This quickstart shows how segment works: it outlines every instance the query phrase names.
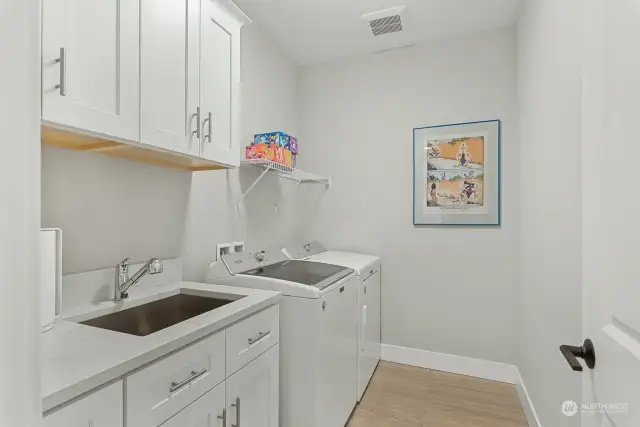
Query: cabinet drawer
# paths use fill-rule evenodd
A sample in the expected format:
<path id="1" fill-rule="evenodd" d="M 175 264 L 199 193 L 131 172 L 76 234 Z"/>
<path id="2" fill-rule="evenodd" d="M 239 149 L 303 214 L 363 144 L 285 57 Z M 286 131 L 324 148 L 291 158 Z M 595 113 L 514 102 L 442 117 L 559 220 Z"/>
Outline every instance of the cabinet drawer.
<path id="1" fill-rule="evenodd" d="M 126 404 L 127 425 L 138 427 L 156 427 L 197 399 L 225 379 L 225 339 L 224 330 L 207 338 L 157 362 L 131 375 L 126 378 Z"/>
<path id="2" fill-rule="evenodd" d="M 82 426 L 105 427 L 121 427 L 123 424 L 123 381 L 119 381 L 92 393 L 58 410 L 45 415 L 42 426 L 46 427 L 59 427 Z"/>
<path id="3" fill-rule="evenodd" d="M 229 376 L 253 360 L 274 345 L 279 342 L 279 306 L 273 306 L 262 311 L 227 328 L 226 333 L 226 375 Z"/>

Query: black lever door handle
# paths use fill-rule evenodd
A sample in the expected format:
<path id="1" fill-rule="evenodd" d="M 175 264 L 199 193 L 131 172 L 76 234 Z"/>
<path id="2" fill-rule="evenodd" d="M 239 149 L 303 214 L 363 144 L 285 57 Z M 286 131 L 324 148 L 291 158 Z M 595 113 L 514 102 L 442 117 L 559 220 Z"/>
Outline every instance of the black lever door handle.
<path id="1" fill-rule="evenodd" d="M 570 366 L 575 371 L 583 371 L 583 367 L 577 359 L 582 358 L 585 362 L 588 368 L 594 369 L 596 360 L 594 347 L 592 341 L 589 339 L 585 339 L 583 346 L 579 347 L 578 346 L 562 345 L 560 347 L 560 351 Z"/>

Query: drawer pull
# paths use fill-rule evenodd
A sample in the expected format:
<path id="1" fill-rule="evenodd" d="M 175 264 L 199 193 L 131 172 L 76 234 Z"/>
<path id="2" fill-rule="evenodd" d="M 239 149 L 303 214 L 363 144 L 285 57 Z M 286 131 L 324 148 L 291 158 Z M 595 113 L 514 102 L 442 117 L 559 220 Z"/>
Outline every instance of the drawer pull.
<path id="1" fill-rule="evenodd" d="M 222 426 L 225 427 L 226 427 L 227 422 L 226 421 L 227 418 L 226 413 L 226 408 L 224 408 L 222 412 L 222 415 L 218 415 L 217 418 L 221 420 L 222 420 Z"/>
<path id="2" fill-rule="evenodd" d="M 194 380 L 202 376 L 208 372 L 209 371 L 205 368 L 198 372 L 194 371 L 192 371 L 190 376 L 182 381 L 180 382 L 172 382 L 171 385 L 170 392 L 172 393 L 176 391 L 185 386 Z"/>
<path id="3" fill-rule="evenodd" d="M 248 342 L 250 346 L 257 343 L 264 338 L 269 335 L 270 335 L 270 331 L 265 331 L 267 332 L 259 332 L 257 336 L 253 338 L 249 338 L 248 341 Z"/>
<path id="4" fill-rule="evenodd" d="M 199 105 L 196 109 L 196 111 L 191 117 L 196 119 L 196 130 L 192 131 L 192 135 L 199 139 L 201 136 L 200 130 L 201 118 L 201 110 Z"/>
<path id="5" fill-rule="evenodd" d="M 60 78 L 59 83 L 55 85 L 55 88 L 59 90 L 60 96 L 67 96 L 66 83 L 66 75 L 67 61 L 66 50 L 63 46 L 60 49 L 60 57 L 55 59 L 55 63 L 58 63 L 60 67 Z"/>
<path id="6" fill-rule="evenodd" d="M 236 409 L 236 422 L 235 424 L 231 424 L 231 427 L 240 427 L 240 416 L 241 412 L 240 411 L 240 399 L 238 396 L 235 403 L 234 403 L 230 405 Z"/>

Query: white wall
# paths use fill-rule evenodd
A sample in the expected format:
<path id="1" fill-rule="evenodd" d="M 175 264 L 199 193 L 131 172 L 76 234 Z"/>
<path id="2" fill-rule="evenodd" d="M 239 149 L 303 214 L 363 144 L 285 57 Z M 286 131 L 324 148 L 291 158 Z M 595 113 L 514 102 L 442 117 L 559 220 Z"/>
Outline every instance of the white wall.
<path id="1" fill-rule="evenodd" d="M 580 33 L 582 22 L 580 14 L 581 6 L 578 0 L 569 1 L 542 0 L 533 2 L 524 2 L 519 29 L 519 61 L 521 136 L 521 234 L 521 301 L 519 313 L 519 355 L 517 363 L 543 426 L 579 425 L 579 416 L 568 419 L 560 413 L 560 403 L 566 400 L 580 401 L 580 375 L 571 371 L 559 352 L 558 346 L 562 344 L 578 345 L 582 341 L 581 324 L 581 67 Z"/>
<path id="2" fill-rule="evenodd" d="M 179 257 L 191 177 L 191 173 L 105 156 L 44 146 L 42 168 L 42 223 L 44 227 L 57 227 L 63 229 L 63 269 L 65 274 L 113 267 L 125 257 L 133 257 L 136 262 L 152 257 L 167 258 Z"/>
<path id="3" fill-rule="evenodd" d="M 509 28 L 457 39 L 303 69 L 301 76 L 300 166 L 315 172 L 331 174 L 334 182 L 320 208 L 314 235 L 329 247 L 379 254 L 383 257 L 383 341 L 389 344 L 510 363 L 515 362 L 516 329 L 515 324 L 518 299 L 519 233 L 519 164 L 520 156 L 517 105 L 517 57 L 515 28 Z M 412 223 L 412 129 L 416 127 L 500 118 L 503 122 L 502 159 L 502 226 L 498 228 L 456 228 L 414 227 Z"/>
<path id="4" fill-rule="evenodd" d="M 279 183 L 276 179 L 267 179 L 258 186 L 240 213 L 236 212 L 233 202 L 242 188 L 250 185 L 257 172 L 221 171 L 190 173 L 92 154 L 45 147 L 43 151 L 42 180 L 42 224 L 46 227 L 61 227 L 64 232 L 64 274 L 111 267 L 128 255 L 136 262 L 150 257 L 171 258 L 183 256 L 185 278 L 204 280 L 207 264 L 215 258 L 215 243 L 233 240 L 246 240 L 256 248 L 295 229 L 295 221 L 288 220 L 288 207 L 296 193 L 289 195 L 294 186 Z M 253 24 L 242 29 L 243 141 L 250 141 L 254 132 L 281 129 L 296 134 L 296 66 L 282 53 Z M 277 200 L 283 194 L 284 201 L 277 215 L 270 200 Z"/>
<path id="5" fill-rule="evenodd" d="M 310 207 L 322 197 L 322 192 L 297 191 L 294 184 L 269 175 L 258 184 L 238 210 L 235 205 L 236 201 L 260 174 L 259 170 L 242 169 L 228 172 L 201 172 L 193 175 L 182 255 L 184 263 L 184 278 L 191 280 L 204 280 L 209 263 L 215 260 L 217 243 L 236 241 L 246 241 L 248 250 L 281 245 L 296 236 L 304 235 L 303 222 L 305 210 L 293 209 L 297 205 Z M 293 135 L 297 135 L 297 66 L 252 24 L 243 29 L 242 77 L 243 105 L 242 139 L 244 145 L 250 144 L 254 133 L 281 129 Z M 273 206 L 279 204 L 278 213 Z"/>
<path id="6" fill-rule="evenodd" d="M 2 294 L 0 301 L 0 407 L 0 426 L 39 427 L 41 414 L 39 351 L 40 324 L 39 319 L 38 248 L 40 213 L 40 130 L 39 122 L 40 100 L 40 45 L 39 34 L 40 6 L 38 1 L 8 0 L 0 3 L 0 47 L 5 59 L 0 70 L 0 79 L 3 83 L 0 98 L 0 134 L 2 138 L 2 154 L 0 158 L 0 198 L 2 205 L 0 212 L 0 290 Z"/>

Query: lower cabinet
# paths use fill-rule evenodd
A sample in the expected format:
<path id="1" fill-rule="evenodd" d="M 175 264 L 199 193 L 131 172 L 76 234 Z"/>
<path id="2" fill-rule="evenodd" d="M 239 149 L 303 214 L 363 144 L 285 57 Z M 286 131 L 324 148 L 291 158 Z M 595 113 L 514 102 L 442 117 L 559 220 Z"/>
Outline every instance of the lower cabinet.
<path id="1" fill-rule="evenodd" d="M 122 380 L 92 392 L 60 408 L 47 413 L 44 418 L 43 427 L 138 427 L 279 427 L 279 333 L 278 306 L 273 306 L 240 321 L 226 329 L 213 334 L 166 357 L 156 361 L 126 376 Z M 232 366 L 235 371 L 232 375 L 225 373 L 225 364 Z"/>
<path id="2" fill-rule="evenodd" d="M 163 424 L 162 427 L 227 427 L 226 419 L 227 415 L 225 407 L 225 383 L 223 382 L 210 391 Z"/>
<path id="3" fill-rule="evenodd" d="M 47 427 L 123 427 L 123 382 L 119 381 L 84 397 L 52 413 L 45 415 L 42 426 Z"/>
<path id="4" fill-rule="evenodd" d="M 226 380 L 226 401 L 228 426 L 243 427 L 278 427 L 279 423 L 279 344 L 275 346 L 245 366 Z"/>

